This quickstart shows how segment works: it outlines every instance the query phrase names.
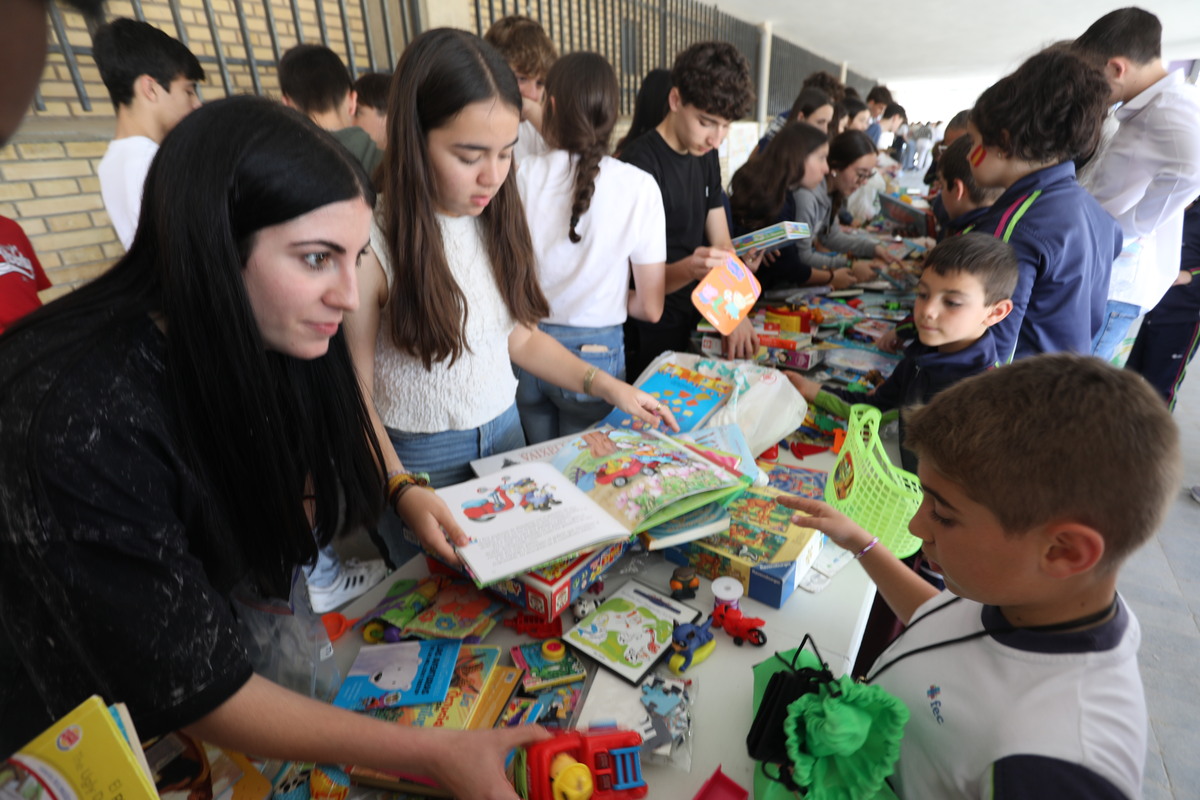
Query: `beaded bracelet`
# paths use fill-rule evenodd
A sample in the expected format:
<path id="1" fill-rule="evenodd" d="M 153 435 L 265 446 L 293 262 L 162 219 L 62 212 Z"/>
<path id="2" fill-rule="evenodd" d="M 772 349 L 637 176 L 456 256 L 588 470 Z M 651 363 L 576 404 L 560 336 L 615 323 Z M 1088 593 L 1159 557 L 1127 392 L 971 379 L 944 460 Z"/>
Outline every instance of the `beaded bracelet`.
<path id="1" fill-rule="evenodd" d="M 389 476 L 387 487 L 387 499 L 390 506 L 394 508 L 402 495 L 410 488 L 415 486 L 428 487 L 430 482 L 428 473 L 417 473 L 399 472 Z"/>
<path id="2" fill-rule="evenodd" d="M 860 559 L 875 547 L 879 542 L 879 538 L 876 536 L 857 553 L 854 556 L 855 559 Z"/>

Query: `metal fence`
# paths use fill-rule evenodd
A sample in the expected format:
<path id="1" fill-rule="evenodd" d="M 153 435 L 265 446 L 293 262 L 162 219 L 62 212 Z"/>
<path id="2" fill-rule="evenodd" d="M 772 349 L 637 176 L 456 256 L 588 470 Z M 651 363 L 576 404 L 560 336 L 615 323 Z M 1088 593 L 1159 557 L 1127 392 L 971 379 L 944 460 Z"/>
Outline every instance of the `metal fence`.
<path id="1" fill-rule="evenodd" d="M 423 30 L 419 0 L 232 0 L 231 4 L 237 27 L 231 36 L 228 27 L 219 23 L 214 0 L 200 0 L 199 10 L 194 3 L 184 7 L 179 0 L 166 0 L 174 28 L 173 35 L 194 51 L 208 73 L 216 72 L 226 95 L 236 93 L 233 72 L 247 72 L 254 93 L 263 94 L 262 71 L 276 69 L 282 52 L 301 42 L 321 43 L 340 53 L 354 78 L 366 71 L 392 71 L 404 44 Z M 47 4 L 53 33 L 49 54 L 61 56 L 83 110 L 92 111 L 92 103 L 80 67 L 80 57 L 91 57 L 91 47 L 73 44 L 64 15 L 54 3 Z M 185 21 L 185 12 L 201 11 L 207 34 L 204 48 L 195 48 Z M 270 56 L 265 59 L 252 39 L 249 20 L 256 18 L 265 21 Z M 140 21 L 148 21 L 143 0 L 128 0 L 130 16 Z M 35 96 L 35 108 L 45 110 L 45 102 L 40 92 Z M 337 26 L 330 25 L 332 14 L 336 14 Z M 341 36 L 330 36 L 336 26 Z M 153 0 L 160 7 L 164 0 Z"/>
<path id="2" fill-rule="evenodd" d="M 585 49 L 603 54 L 616 69 L 621 90 L 621 113 L 630 114 L 641 78 L 653 68 L 669 68 L 676 54 L 697 41 L 721 40 L 733 43 L 750 63 L 757 93 L 762 35 L 758 27 L 696 0 L 503 0 L 474 0 L 476 32 L 481 35 L 498 19 L 511 14 L 523 14 L 539 21 L 562 54 Z M 788 109 L 805 76 L 823 69 L 840 76 L 842 66 L 778 37 L 772 37 L 767 109 L 772 113 Z M 850 71 L 846 80 L 864 96 L 874 82 Z"/>

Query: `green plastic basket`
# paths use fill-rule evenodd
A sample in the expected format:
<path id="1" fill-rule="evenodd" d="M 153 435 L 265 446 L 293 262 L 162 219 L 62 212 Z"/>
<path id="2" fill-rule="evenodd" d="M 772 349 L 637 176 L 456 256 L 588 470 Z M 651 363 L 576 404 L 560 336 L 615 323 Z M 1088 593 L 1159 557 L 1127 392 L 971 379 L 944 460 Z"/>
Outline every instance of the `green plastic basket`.
<path id="1" fill-rule="evenodd" d="M 922 492 L 918 477 L 893 465 L 883 447 L 878 434 L 881 415 L 878 409 L 863 403 L 851 407 L 846 438 L 825 488 L 825 500 L 874 535 L 898 557 L 905 558 L 920 549 L 921 541 L 908 531 L 908 523 L 921 504 Z"/>

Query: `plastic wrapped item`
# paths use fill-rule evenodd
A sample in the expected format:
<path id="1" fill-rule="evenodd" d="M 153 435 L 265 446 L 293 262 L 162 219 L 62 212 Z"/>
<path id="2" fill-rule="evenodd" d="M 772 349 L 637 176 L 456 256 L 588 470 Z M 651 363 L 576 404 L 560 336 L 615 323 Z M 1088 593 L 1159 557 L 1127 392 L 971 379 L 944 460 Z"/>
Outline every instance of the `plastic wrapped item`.
<path id="1" fill-rule="evenodd" d="M 584 730 L 592 726 L 614 725 L 618 728 L 637 731 L 642 737 L 641 757 L 644 762 L 665 764 L 684 771 L 690 771 L 692 758 L 692 707 L 697 698 L 698 684 L 693 676 L 676 677 L 663 668 L 648 675 L 639 686 L 632 686 L 606 669 L 596 667 L 589 675 L 580 704 L 572 722 L 575 729 Z"/>
<path id="2" fill-rule="evenodd" d="M 243 584 L 233 594 L 233 608 L 238 621 L 240 638 L 255 672 L 285 687 L 307 696 L 326 701 L 330 700 L 338 689 L 342 677 L 336 663 L 333 647 L 321 618 L 311 610 L 305 580 L 301 571 L 295 570 L 289 600 L 262 598 L 250 584 Z"/>

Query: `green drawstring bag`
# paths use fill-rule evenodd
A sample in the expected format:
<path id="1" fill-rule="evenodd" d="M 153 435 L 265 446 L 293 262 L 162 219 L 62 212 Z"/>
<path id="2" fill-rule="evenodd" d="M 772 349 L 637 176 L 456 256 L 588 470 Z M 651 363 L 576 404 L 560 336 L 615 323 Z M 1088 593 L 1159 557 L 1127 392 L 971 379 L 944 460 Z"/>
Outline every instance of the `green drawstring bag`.
<path id="1" fill-rule="evenodd" d="M 776 656 L 754 667 L 754 697 L 755 717 L 747 743 L 752 757 L 769 756 L 755 772 L 754 800 L 791 800 L 799 796 L 812 800 L 894 800 L 895 796 L 886 782 L 898 759 L 900 743 L 909 714 L 903 703 L 879 687 L 856 683 L 847 676 L 835 679 L 819 655 L 804 648 L 813 642 L 807 635 L 799 648 Z"/>

